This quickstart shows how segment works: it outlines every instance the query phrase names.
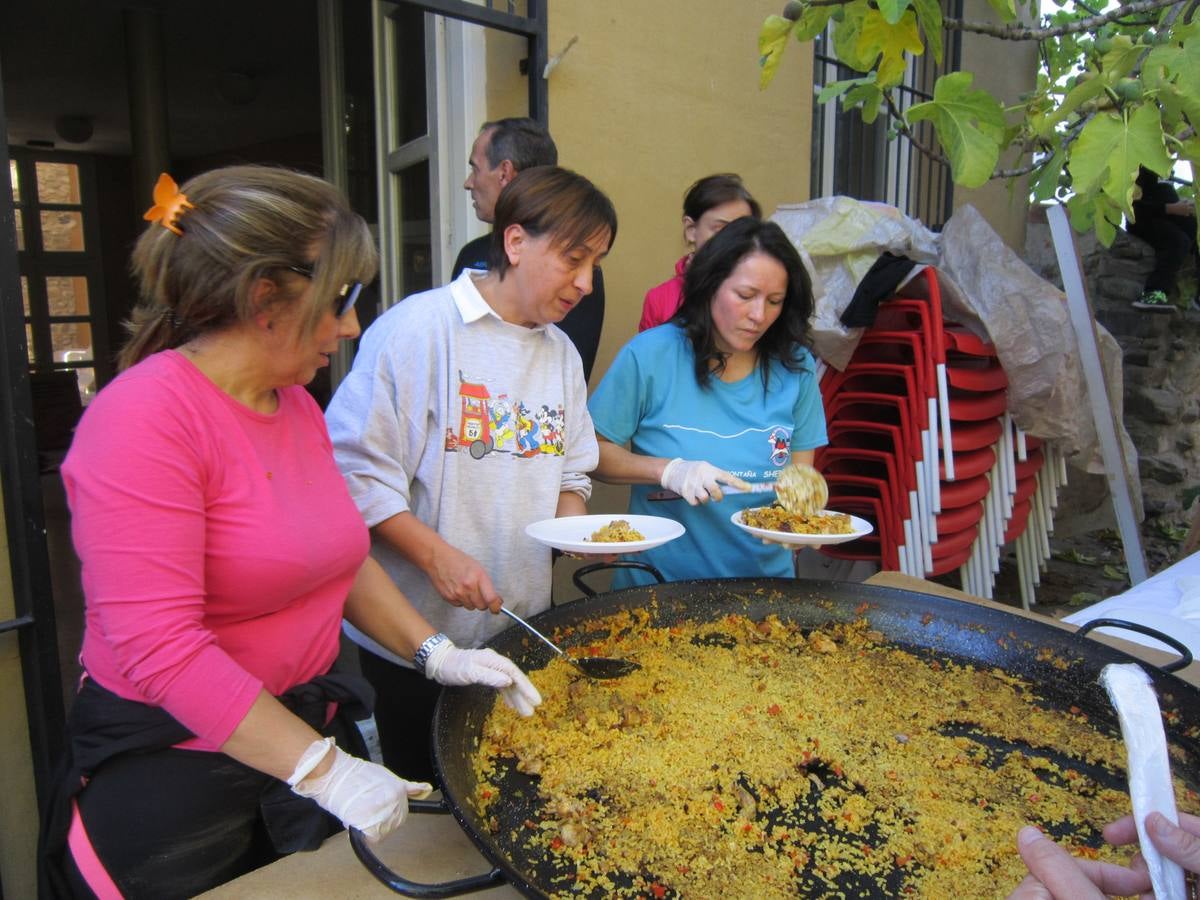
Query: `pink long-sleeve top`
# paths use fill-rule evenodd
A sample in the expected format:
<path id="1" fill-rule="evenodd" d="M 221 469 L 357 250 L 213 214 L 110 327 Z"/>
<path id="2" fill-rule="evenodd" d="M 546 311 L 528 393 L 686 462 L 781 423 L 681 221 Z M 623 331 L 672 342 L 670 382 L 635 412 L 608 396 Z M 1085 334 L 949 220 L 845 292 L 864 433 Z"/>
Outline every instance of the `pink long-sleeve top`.
<path id="1" fill-rule="evenodd" d="M 661 325 L 673 317 L 681 305 L 684 274 L 693 254 L 687 254 L 679 259 L 675 266 L 675 276 L 649 290 L 645 295 L 642 313 L 638 327 L 639 332 Z"/>
<path id="2" fill-rule="evenodd" d="M 270 416 L 253 411 L 220 390 L 179 352 L 163 351 L 127 370 L 98 395 L 82 418 L 62 469 L 87 606 L 81 659 L 88 676 L 121 697 L 164 708 L 197 736 L 179 747 L 210 750 L 220 748 L 243 719 L 262 688 L 275 695 L 327 671 L 336 657 L 344 600 L 369 548 L 368 533 L 336 466 L 320 409 L 301 386 L 280 389 L 278 410 Z"/>

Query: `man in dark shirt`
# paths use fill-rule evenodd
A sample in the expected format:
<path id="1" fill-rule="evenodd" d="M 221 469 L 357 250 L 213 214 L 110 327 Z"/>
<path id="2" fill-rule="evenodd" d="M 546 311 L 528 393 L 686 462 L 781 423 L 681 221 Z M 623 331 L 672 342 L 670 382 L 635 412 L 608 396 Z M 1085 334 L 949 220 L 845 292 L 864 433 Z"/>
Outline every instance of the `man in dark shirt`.
<path id="1" fill-rule="evenodd" d="M 1189 256 L 1198 263 L 1198 274 L 1200 274 L 1200 253 L 1197 249 L 1197 222 L 1192 201 L 1180 199 L 1175 189 L 1169 181 L 1160 181 L 1155 172 L 1141 166 L 1136 182 L 1141 194 L 1133 202 L 1134 217 L 1127 225 L 1127 231 L 1150 244 L 1155 253 L 1155 267 L 1147 279 L 1142 296 L 1132 304 L 1135 308 L 1171 311 L 1175 308 L 1168 298 L 1168 294 L 1175 286 L 1176 277 L 1182 264 Z M 1192 301 L 1193 308 L 1198 308 L 1195 297 Z"/>
<path id="2" fill-rule="evenodd" d="M 477 217 L 484 222 L 493 222 L 496 201 L 503 187 L 524 169 L 536 166 L 557 164 L 557 150 L 552 138 L 541 124 L 530 118 L 508 118 L 484 123 L 472 147 L 469 162 L 469 174 L 463 187 L 470 192 Z M 605 303 L 602 270 L 595 268 L 592 293 L 570 311 L 558 325 L 572 341 L 580 354 L 586 381 L 590 376 L 600 339 Z M 451 278 L 456 278 L 465 268 L 488 270 L 487 258 L 492 235 L 487 234 L 470 241 L 462 247 L 454 263 Z"/>

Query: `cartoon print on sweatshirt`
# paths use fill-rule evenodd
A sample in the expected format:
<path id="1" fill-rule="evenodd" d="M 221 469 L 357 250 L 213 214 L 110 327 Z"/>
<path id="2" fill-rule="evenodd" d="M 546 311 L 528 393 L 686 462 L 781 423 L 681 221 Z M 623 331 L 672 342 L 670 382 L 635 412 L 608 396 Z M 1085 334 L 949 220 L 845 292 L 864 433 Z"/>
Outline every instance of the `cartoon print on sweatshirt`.
<path id="1" fill-rule="evenodd" d="M 558 423 L 556 414 L 551 412 L 548 405 L 542 405 L 534 417 L 540 431 L 541 443 L 541 452 L 558 455 L 563 455 L 563 440 L 560 426 Z"/>
<path id="2" fill-rule="evenodd" d="M 536 455 L 540 446 L 539 429 L 530 412 L 523 402 L 518 401 L 516 405 L 517 431 L 517 441 L 521 456 L 528 457 Z"/>
<path id="3" fill-rule="evenodd" d="M 457 428 L 447 426 L 444 447 L 446 452 L 465 450 L 476 460 L 493 453 L 529 458 L 543 454 L 565 456 L 565 413 L 561 404 L 552 412 L 547 404 L 540 404 L 537 413 L 531 413 L 530 406 L 520 399 L 511 399 L 504 392 L 494 397 L 484 383 L 470 380 L 460 371 L 456 407 L 449 419 L 457 422 Z"/>
<path id="4" fill-rule="evenodd" d="M 508 400 L 507 395 L 501 394 L 491 406 L 491 412 L 494 449 L 503 450 L 506 444 L 515 439 L 516 433 L 512 404 Z"/>

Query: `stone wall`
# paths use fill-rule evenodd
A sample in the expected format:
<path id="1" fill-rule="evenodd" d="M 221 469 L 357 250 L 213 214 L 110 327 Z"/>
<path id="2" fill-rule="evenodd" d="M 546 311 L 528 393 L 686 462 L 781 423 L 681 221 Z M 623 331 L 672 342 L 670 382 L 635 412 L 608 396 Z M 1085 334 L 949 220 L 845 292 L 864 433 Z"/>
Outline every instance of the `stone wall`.
<path id="1" fill-rule="evenodd" d="M 1075 236 L 1089 295 L 1097 320 L 1116 338 L 1124 352 L 1124 422 L 1137 451 L 1146 517 L 1177 516 L 1182 512 L 1186 492 L 1200 485 L 1200 313 L 1188 305 L 1198 274 L 1189 267 L 1179 274 L 1183 301 L 1169 312 L 1136 310 L 1130 304 L 1140 296 L 1144 282 L 1154 263 L 1153 249 L 1139 239 L 1119 231 L 1111 247 L 1105 249 L 1092 234 Z M 1112 514 L 1104 477 L 1072 471 L 1065 506 L 1059 518 L 1061 532 L 1070 533 L 1111 524 Z M 1028 226 L 1024 259 L 1036 272 L 1061 288 L 1062 283 L 1044 211 L 1035 207 Z"/>

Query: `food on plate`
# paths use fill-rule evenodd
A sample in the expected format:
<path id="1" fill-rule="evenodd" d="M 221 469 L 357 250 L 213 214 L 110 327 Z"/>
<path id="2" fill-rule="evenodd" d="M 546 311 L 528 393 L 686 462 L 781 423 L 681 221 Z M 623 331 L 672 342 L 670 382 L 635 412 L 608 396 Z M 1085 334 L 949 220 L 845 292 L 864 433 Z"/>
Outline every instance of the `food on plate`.
<path id="1" fill-rule="evenodd" d="M 853 531 L 851 518 L 848 514 L 823 512 L 806 515 L 792 513 L 778 504 L 773 504 L 768 507 L 751 508 L 744 511 L 742 515 L 743 523 L 752 527 L 773 531 L 802 534 L 848 534 Z"/>
<path id="2" fill-rule="evenodd" d="M 787 511 L 797 515 L 811 516 L 823 509 L 828 501 L 828 487 L 824 478 L 813 466 L 802 463 L 790 463 L 780 471 L 775 486 L 779 502 Z"/>
<path id="3" fill-rule="evenodd" d="M 634 528 L 627 520 L 617 519 L 605 525 L 593 533 L 587 540 L 594 542 L 602 542 L 607 543 L 640 541 L 645 540 L 645 536 Z"/>
<path id="4" fill-rule="evenodd" d="M 508 853 L 547 874 L 553 897 L 743 896 L 747 897 L 846 896 L 984 897 L 1003 893 L 1026 874 L 1013 837 L 1023 824 L 1036 821 L 1077 855 L 1116 860 L 1121 852 L 1105 845 L 1100 828 L 1127 811 L 1122 746 L 1115 734 L 1093 727 L 1084 711 L 1049 709 L 1035 686 L 1012 674 L 900 649 L 862 620 L 805 631 L 772 615 L 758 622 L 741 615 L 655 627 L 646 610 L 632 610 L 590 623 L 581 652 L 636 659 L 642 668 L 622 679 L 600 682 L 581 677 L 558 659 L 532 676 L 545 700 L 536 717 L 523 720 L 497 702 L 485 723 L 473 763 L 477 783 L 470 804 Z M 1177 780 L 1180 807 L 1195 812 L 1200 804 Z"/>

